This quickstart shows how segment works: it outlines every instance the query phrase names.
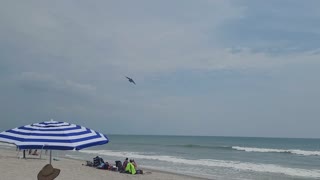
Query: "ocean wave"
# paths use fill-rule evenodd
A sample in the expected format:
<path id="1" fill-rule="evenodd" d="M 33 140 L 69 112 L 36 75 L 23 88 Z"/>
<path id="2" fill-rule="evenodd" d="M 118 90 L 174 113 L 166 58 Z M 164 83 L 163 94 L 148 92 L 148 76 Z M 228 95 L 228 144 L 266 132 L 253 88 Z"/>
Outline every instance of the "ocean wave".
<path id="1" fill-rule="evenodd" d="M 166 145 L 169 147 L 176 147 L 191 148 L 206 149 L 231 149 L 231 147 L 229 146 L 207 146 L 203 145 L 191 144 L 184 144 L 180 145 Z"/>
<path id="2" fill-rule="evenodd" d="M 308 151 L 296 149 L 276 149 L 264 148 L 246 147 L 232 146 L 232 149 L 243 151 L 249 152 L 253 152 L 270 153 L 287 153 L 300 155 L 309 156 L 318 156 L 320 155 L 320 151 Z"/>
<path id="3" fill-rule="evenodd" d="M 232 168 L 238 170 L 259 172 L 284 174 L 290 176 L 294 176 L 308 178 L 320 178 L 320 170 L 314 169 L 307 169 L 293 168 L 272 164 L 262 164 L 245 162 L 235 161 L 216 160 L 210 159 L 203 159 L 193 160 L 175 157 L 174 156 L 154 155 L 145 155 L 140 153 L 134 152 L 122 152 L 107 150 L 82 150 L 79 152 L 99 155 L 103 155 L 117 157 L 121 158 L 128 157 L 136 159 L 142 159 L 162 161 L 173 163 L 190 165 L 193 166 L 206 166 L 211 167 Z"/>
<path id="4" fill-rule="evenodd" d="M 15 147 L 16 145 L 8 143 L 0 142 L 0 146 L 4 146 Z"/>

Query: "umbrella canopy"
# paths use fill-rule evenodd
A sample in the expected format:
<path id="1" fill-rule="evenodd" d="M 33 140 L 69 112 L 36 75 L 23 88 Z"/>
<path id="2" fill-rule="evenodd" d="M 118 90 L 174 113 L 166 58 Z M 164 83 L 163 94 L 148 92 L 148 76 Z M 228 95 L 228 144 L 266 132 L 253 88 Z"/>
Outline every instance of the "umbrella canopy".
<path id="1" fill-rule="evenodd" d="M 78 150 L 89 147 L 108 143 L 109 141 L 106 135 L 100 133 L 90 129 L 78 125 L 72 124 L 65 122 L 60 122 L 51 120 L 51 121 L 42 122 L 24 126 L 5 131 L 0 133 L 0 141 L 16 144 L 20 149 L 37 149 L 60 150 Z"/>

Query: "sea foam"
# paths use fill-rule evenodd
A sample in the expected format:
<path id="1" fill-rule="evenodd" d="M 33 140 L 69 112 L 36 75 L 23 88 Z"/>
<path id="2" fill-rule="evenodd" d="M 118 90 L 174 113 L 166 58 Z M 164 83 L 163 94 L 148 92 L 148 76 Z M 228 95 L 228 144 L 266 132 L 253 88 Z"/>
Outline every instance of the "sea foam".
<path id="1" fill-rule="evenodd" d="M 136 159 L 140 159 L 155 160 L 168 162 L 172 163 L 183 164 L 194 166 L 222 167 L 223 168 L 232 168 L 238 170 L 249 171 L 284 174 L 290 176 L 295 176 L 307 178 L 320 178 L 320 170 L 314 169 L 307 169 L 293 168 L 272 164 L 262 164 L 246 162 L 234 161 L 217 160 L 211 159 L 199 159 L 195 160 L 179 158 L 179 157 L 159 155 L 147 155 L 135 152 L 122 152 L 106 150 L 81 150 L 80 152 L 84 153 L 95 154 L 110 156 L 123 158 L 128 157 Z"/>
<path id="2" fill-rule="evenodd" d="M 232 149 L 243 151 L 249 152 L 253 152 L 270 153 L 288 153 L 300 155 L 309 156 L 318 156 L 320 155 L 320 151 L 308 151 L 296 149 L 277 149 L 261 148 L 249 147 L 245 147 L 233 146 Z"/>

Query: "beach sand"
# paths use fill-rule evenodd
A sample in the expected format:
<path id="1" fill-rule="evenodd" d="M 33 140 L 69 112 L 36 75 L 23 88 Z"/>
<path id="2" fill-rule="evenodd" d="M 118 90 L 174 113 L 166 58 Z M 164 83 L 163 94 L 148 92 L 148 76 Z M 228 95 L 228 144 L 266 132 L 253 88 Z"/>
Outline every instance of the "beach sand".
<path id="1" fill-rule="evenodd" d="M 60 175 L 55 179 L 60 180 L 103 180 L 107 179 L 126 180 L 191 180 L 202 179 L 199 178 L 158 171 L 150 170 L 142 168 L 145 174 L 139 175 L 135 175 L 125 174 L 117 172 L 107 170 L 103 170 L 97 169 L 83 165 L 81 165 L 86 163 L 83 161 L 58 157 L 58 161 L 53 160 L 52 163 L 53 167 L 61 170 Z M 22 157 L 22 152 L 18 153 L 19 152 L 12 149 L 0 149 L 0 180 L 36 180 L 38 172 L 42 169 L 43 166 L 49 163 L 48 156 L 42 155 L 41 159 L 37 156 L 30 155 L 26 152 L 27 159 L 20 158 Z"/>

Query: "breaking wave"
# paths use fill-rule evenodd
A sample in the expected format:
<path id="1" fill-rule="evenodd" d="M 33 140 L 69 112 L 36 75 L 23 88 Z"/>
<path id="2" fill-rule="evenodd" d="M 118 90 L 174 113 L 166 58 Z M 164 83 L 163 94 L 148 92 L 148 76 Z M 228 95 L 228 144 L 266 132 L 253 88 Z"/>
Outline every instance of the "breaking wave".
<path id="1" fill-rule="evenodd" d="M 241 151 L 252 152 L 270 153 L 287 153 L 300 155 L 309 156 L 318 156 L 320 155 L 320 151 L 310 151 L 295 149 L 278 149 L 262 148 L 248 147 L 232 146 L 232 149 Z"/>
<path id="2" fill-rule="evenodd" d="M 221 160 L 207 159 L 201 159 L 193 160 L 181 158 L 173 156 L 157 155 L 146 155 L 142 153 L 132 152 L 123 152 L 107 150 L 81 150 L 80 152 L 84 153 L 109 156 L 122 158 L 126 157 L 130 157 L 135 159 L 139 159 L 154 160 L 167 162 L 180 164 L 184 164 L 194 166 L 222 167 L 223 168 L 232 168 L 238 170 L 249 171 L 262 172 L 273 173 L 284 174 L 290 176 L 295 176 L 309 178 L 320 178 L 320 170 L 314 169 L 309 169 L 293 168 L 272 164 L 263 164 L 246 162 L 234 161 Z"/>

